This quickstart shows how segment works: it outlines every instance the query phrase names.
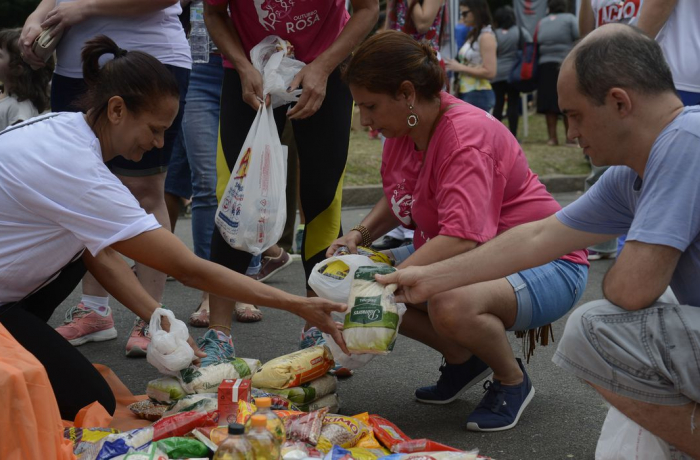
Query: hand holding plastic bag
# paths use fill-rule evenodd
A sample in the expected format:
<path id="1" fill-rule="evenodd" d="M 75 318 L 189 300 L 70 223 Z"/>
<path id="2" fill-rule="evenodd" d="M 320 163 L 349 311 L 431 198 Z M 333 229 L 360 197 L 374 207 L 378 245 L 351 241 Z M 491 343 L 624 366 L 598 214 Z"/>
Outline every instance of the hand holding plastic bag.
<path id="1" fill-rule="evenodd" d="M 269 36 L 264 39 L 250 51 L 251 62 L 263 77 L 263 101 L 268 94 L 271 96 L 271 105 L 273 109 L 298 100 L 301 93 L 301 88 L 288 93 L 287 89 L 298 72 L 306 65 L 302 62 L 292 58 L 293 48 L 288 42 L 277 36 Z"/>
<path id="2" fill-rule="evenodd" d="M 185 323 L 177 319 L 171 311 L 161 308 L 159 308 L 154 311 L 150 321 L 149 329 L 151 336 L 151 341 L 148 346 L 147 355 L 147 361 L 159 370 L 162 374 L 177 376 L 180 370 L 187 368 L 192 362 L 194 358 L 194 351 L 187 341 L 189 337 L 189 333 Z M 163 330 L 161 326 L 161 317 L 165 316 L 170 321 L 170 332 Z"/>

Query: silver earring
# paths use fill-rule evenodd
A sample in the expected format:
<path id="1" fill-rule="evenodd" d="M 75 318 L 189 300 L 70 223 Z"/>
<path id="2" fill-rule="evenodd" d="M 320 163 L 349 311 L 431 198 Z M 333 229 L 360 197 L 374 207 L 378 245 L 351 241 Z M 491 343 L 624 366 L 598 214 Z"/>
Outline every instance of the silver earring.
<path id="1" fill-rule="evenodd" d="M 409 109 L 411 113 L 407 118 L 407 123 L 410 128 L 414 128 L 419 123 L 419 119 L 417 115 L 413 111 L 414 106 L 409 104 Z"/>

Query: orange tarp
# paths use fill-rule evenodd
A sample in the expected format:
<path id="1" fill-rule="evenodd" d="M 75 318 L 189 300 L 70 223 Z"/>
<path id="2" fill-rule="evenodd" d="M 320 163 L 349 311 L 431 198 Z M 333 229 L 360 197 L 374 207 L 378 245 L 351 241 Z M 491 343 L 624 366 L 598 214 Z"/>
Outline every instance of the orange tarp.
<path id="1" fill-rule="evenodd" d="M 53 390 L 44 367 L 34 356 L 20 345 L 1 323 L 0 326 L 0 458 L 4 460 L 46 459 L 69 460 L 75 459 L 72 450 L 72 441 L 63 438 L 63 426 Z"/>

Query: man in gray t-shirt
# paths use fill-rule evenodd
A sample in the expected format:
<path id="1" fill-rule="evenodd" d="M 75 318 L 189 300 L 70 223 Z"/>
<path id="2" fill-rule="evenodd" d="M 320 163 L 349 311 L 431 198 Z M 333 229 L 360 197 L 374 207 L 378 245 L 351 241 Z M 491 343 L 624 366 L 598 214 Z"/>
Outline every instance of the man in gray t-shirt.
<path id="1" fill-rule="evenodd" d="M 597 164 L 613 166 L 584 196 L 552 217 L 513 228 L 473 251 L 427 267 L 411 267 L 386 276 L 380 281 L 400 284 L 396 301 L 443 303 L 462 298 L 461 291 L 471 284 L 493 280 L 552 260 L 575 249 L 606 241 L 612 235 L 628 232 L 627 244 L 603 280 L 604 300 L 593 301 L 576 309 L 570 316 L 553 361 L 590 384 L 617 410 L 667 443 L 696 458 L 700 458 L 700 430 L 694 428 L 695 411 L 700 399 L 700 184 L 696 176 L 700 166 L 700 107 L 684 107 L 675 91 L 671 73 L 656 42 L 631 26 L 611 23 L 593 31 L 575 47 L 562 64 L 558 85 L 560 110 L 569 118 L 569 132 Z M 670 284 L 679 300 L 667 300 L 665 292 Z"/>

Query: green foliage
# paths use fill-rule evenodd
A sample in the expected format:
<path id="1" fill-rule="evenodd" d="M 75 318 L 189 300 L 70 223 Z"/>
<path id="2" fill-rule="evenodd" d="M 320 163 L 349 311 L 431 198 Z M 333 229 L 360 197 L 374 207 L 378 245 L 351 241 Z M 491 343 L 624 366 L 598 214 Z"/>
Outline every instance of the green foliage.
<path id="1" fill-rule="evenodd" d="M 34 10 L 41 0 L 0 0 L 0 29 L 22 27 L 26 19 Z"/>

